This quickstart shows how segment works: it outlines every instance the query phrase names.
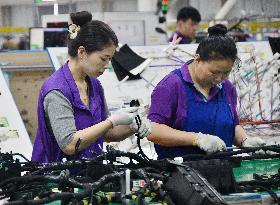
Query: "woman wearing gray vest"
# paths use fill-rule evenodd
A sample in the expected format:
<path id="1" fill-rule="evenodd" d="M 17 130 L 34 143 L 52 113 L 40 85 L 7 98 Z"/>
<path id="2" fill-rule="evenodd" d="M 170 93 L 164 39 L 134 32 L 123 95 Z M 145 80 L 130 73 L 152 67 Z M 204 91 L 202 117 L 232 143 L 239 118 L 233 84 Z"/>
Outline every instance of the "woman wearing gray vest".
<path id="1" fill-rule="evenodd" d="M 70 59 L 64 65 L 47 79 L 40 90 L 38 104 L 38 129 L 32 155 L 32 160 L 38 162 L 50 162 L 61 161 L 64 157 L 68 159 L 77 158 L 92 158 L 102 153 L 102 147 L 104 140 L 111 142 L 114 141 L 120 141 L 131 135 L 135 132 L 133 121 L 137 113 L 137 108 L 133 108 L 123 109 L 108 117 L 108 112 L 102 86 L 96 78 L 103 74 L 118 45 L 118 40 L 112 29 L 106 24 L 100 21 L 93 21 L 90 13 L 84 11 L 70 14 L 73 24 L 69 25 L 68 52 Z M 141 132 L 148 131 L 142 128 Z"/>

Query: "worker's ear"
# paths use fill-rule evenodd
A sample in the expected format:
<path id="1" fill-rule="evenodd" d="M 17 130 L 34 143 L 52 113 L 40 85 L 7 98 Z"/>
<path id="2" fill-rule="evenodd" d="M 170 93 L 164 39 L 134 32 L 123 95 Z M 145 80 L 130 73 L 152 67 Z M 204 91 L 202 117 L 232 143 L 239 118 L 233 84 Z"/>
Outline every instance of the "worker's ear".
<path id="1" fill-rule="evenodd" d="M 79 46 L 78 48 L 77 55 L 78 59 L 83 59 L 86 55 L 86 51 L 84 47 L 83 46 Z"/>
<path id="2" fill-rule="evenodd" d="M 195 63 L 199 63 L 201 60 L 200 55 L 199 54 L 195 54 L 194 57 L 194 61 Z"/>

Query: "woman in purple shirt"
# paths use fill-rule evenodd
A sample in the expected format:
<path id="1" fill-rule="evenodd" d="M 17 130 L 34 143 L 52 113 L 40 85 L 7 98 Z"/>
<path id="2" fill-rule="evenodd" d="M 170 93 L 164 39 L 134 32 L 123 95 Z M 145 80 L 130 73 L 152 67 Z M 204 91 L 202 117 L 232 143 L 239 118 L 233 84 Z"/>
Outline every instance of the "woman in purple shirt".
<path id="1" fill-rule="evenodd" d="M 255 146 L 260 146 L 264 145 L 264 141 L 256 137 L 248 137 L 244 129 L 239 125 L 239 121 L 236 110 L 237 98 L 236 89 L 227 78 L 237 60 L 237 49 L 235 43 L 230 36 L 227 35 L 227 30 L 225 26 L 218 24 L 208 29 L 209 36 L 200 43 L 197 49 L 194 59 L 188 62 L 181 68 L 174 71 L 165 77 L 157 86 L 152 93 L 151 106 L 148 117 L 151 122 L 151 127 L 150 132 L 146 133 L 149 140 L 155 143 L 155 148 L 159 159 L 170 157 L 172 158 L 188 154 L 201 153 L 209 153 L 221 150 L 226 150 L 226 147 L 230 147 L 234 144 L 241 147 Z M 145 125 L 149 128 L 149 122 Z"/>
<path id="2" fill-rule="evenodd" d="M 136 131 L 134 119 L 137 113 L 137 108 L 124 109 L 108 117 L 108 112 L 102 86 L 96 78 L 103 74 L 118 45 L 118 40 L 115 34 L 108 25 L 100 21 L 93 21 L 90 13 L 84 11 L 70 14 L 73 24 L 69 26 L 68 52 L 70 59 L 57 71 L 48 78 L 42 87 L 40 91 L 38 103 L 38 126 L 37 133 L 32 155 L 32 161 L 41 162 L 50 162 L 61 161 L 63 157 L 68 159 L 79 158 L 92 158 L 102 153 L 103 141 L 120 141 L 131 135 Z"/>

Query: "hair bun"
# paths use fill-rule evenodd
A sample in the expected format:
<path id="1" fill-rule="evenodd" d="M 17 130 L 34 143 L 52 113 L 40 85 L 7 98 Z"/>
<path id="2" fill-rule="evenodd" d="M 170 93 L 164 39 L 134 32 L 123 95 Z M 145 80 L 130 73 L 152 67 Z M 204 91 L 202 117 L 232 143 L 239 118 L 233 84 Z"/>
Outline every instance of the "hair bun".
<path id="1" fill-rule="evenodd" d="M 91 21 L 92 19 L 92 14 L 86 11 L 80 11 L 82 12 L 71 13 L 70 16 L 71 19 L 74 25 L 75 23 L 76 25 L 81 27 L 82 26 Z"/>
<path id="2" fill-rule="evenodd" d="M 217 36 L 221 35 L 222 36 L 226 35 L 227 31 L 228 31 L 226 27 L 224 25 L 220 24 L 217 24 L 213 26 L 208 28 L 209 37 L 210 36 Z"/>

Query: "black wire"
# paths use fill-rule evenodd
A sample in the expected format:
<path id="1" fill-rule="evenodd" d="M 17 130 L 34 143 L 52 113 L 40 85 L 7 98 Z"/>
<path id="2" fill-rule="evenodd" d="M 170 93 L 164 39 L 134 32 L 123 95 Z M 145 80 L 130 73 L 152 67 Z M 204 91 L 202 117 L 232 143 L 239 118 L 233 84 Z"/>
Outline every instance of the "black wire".
<path id="1" fill-rule="evenodd" d="M 153 182 L 151 182 L 151 186 L 152 190 L 153 191 L 158 194 L 159 198 L 163 201 L 164 201 L 169 205 L 175 205 L 175 204 L 168 194 L 161 188 L 156 186 Z"/>
<path id="2" fill-rule="evenodd" d="M 0 182 L 0 186 L 1 188 L 5 186 L 10 183 L 17 184 L 25 184 L 29 182 L 37 182 L 39 181 L 44 182 L 48 181 L 49 182 L 57 182 L 61 183 L 69 178 L 69 171 L 67 170 L 63 171 L 62 170 L 59 176 L 40 176 L 36 175 L 34 176 L 30 175 L 17 177 L 9 178 Z"/>
<path id="3" fill-rule="evenodd" d="M 139 191 L 137 195 L 136 205 L 147 205 L 147 203 L 145 201 L 144 195 L 146 191 L 149 184 L 147 182 Z"/>
<path id="4" fill-rule="evenodd" d="M 68 179 L 68 185 L 73 185 L 71 186 L 79 187 L 84 189 L 85 190 L 79 193 L 66 192 L 60 193 L 52 193 L 48 196 L 44 198 L 40 199 L 32 200 L 18 200 L 9 202 L 6 204 L 12 205 L 31 204 L 38 205 L 46 203 L 49 203 L 56 200 L 69 200 L 73 198 L 79 200 L 91 195 L 91 193 L 96 193 L 103 186 L 115 178 L 118 178 L 124 175 L 124 171 L 121 172 L 108 174 L 109 175 L 105 175 L 95 182 L 82 184 L 71 178 Z M 35 176 L 30 176 L 33 177 L 37 177 Z"/>
<path id="5" fill-rule="evenodd" d="M 98 180 L 90 183 L 87 180 L 84 184 L 69 176 L 69 171 L 63 171 L 57 176 L 38 176 L 29 175 L 20 177 L 16 177 L 4 180 L 0 182 L 0 187 L 2 190 L 1 194 L 7 195 L 12 194 L 19 190 L 22 191 L 25 187 L 27 191 L 38 185 L 30 184 L 35 182 L 42 183 L 52 182 L 69 187 L 78 187 L 84 190 L 83 192 L 76 194 L 78 193 L 63 192 L 62 195 L 56 195 L 52 193 L 45 192 L 41 195 L 48 196 L 41 199 L 39 204 L 49 202 L 46 200 L 58 200 L 81 199 L 89 196 L 99 190 L 101 187 L 114 178 L 122 176 L 124 172 L 118 165 L 114 173 L 105 175 Z M 134 168 L 139 167 L 145 167 L 141 169 L 132 170 L 136 175 L 145 180 L 148 185 L 146 188 L 150 187 L 162 200 L 171 201 L 170 204 L 174 204 L 172 200 L 162 188 L 158 188 L 150 179 L 151 178 L 157 179 L 163 181 L 165 177 L 162 171 L 166 170 L 166 165 L 162 166 L 158 161 L 149 161 L 136 154 L 124 152 L 110 148 L 107 153 L 105 153 L 93 159 L 75 160 L 64 162 L 59 162 L 47 164 L 33 164 L 34 168 L 39 169 L 36 174 L 46 171 L 54 171 L 71 168 L 82 167 L 87 167 L 87 165 L 96 164 L 102 164 L 102 160 L 106 159 L 110 161 L 116 161 L 116 157 L 127 157 L 136 160 L 139 164 L 133 164 Z M 269 187 L 272 187 L 280 184 L 280 178 L 279 173 L 268 177 L 260 175 L 254 175 L 256 179 L 248 182 L 237 182 L 240 189 L 245 189 L 249 187 L 261 187 L 262 189 L 266 188 L 275 199 L 276 199 Z M 280 153 L 280 146 L 264 146 L 266 147 L 251 148 L 247 148 L 237 151 L 216 153 L 209 155 L 194 155 L 197 157 L 201 157 L 205 159 L 213 159 L 227 156 L 230 160 L 235 159 L 239 159 L 243 160 L 249 158 L 234 156 L 238 154 L 254 152 L 261 149 L 265 151 L 272 151 Z M 11 201 L 20 204 L 37 204 L 33 200 L 23 200 Z M 280 158 L 280 154 L 273 155 L 269 155 L 257 155 L 257 158 L 263 156 L 271 158 L 276 157 Z M 252 159 L 257 159 L 253 156 L 248 156 Z M 122 170 L 118 172 L 117 170 Z"/>
<path id="6" fill-rule="evenodd" d="M 229 151 L 215 152 L 210 154 L 204 155 L 206 154 L 191 154 L 183 156 L 184 161 L 199 160 L 203 159 L 204 160 L 213 159 L 217 159 L 229 157 L 235 158 L 236 157 L 242 159 L 254 159 L 255 157 L 258 159 L 260 159 L 262 155 L 264 159 L 265 158 L 279 158 L 280 152 L 280 146 L 276 146 L 275 145 L 271 146 L 253 147 L 240 148 L 242 149 L 235 151 Z M 258 150 L 277 152 L 275 153 L 279 153 L 274 155 L 268 154 L 255 154 L 251 156 L 240 157 L 235 155 L 247 153 L 252 153 L 258 151 L 260 151 Z"/>
<path id="7" fill-rule="evenodd" d="M 111 167 L 115 165 L 111 162 L 113 161 L 112 159 L 110 160 L 107 159 L 107 155 L 104 155 L 105 161 L 110 165 L 108 166 L 111 171 L 114 172 L 116 171 Z M 114 151 L 113 147 L 108 145 L 107 144 L 106 148 L 108 152 L 113 151 Z M 116 158 L 114 158 L 114 162 L 115 160 L 116 162 Z"/>
<path id="8" fill-rule="evenodd" d="M 17 200 L 7 203 L 11 205 L 26 204 L 36 204 L 34 205 L 48 203 L 57 200 L 69 200 L 73 199 L 80 200 L 84 198 L 88 197 L 100 190 L 101 187 L 115 178 L 119 178 L 123 176 L 125 172 L 123 171 L 109 174 L 105 175 L 98 180 L 92 183 L 81 183 L 72 178 L 69 178 L 69 172 L 65 171 L 58 176 L 25 176 L 11 179 L 9 181 L 14 182 L 20 182 L 24 183 L 32 181 L 36 181 L 55 182 L 61 184 L 67 185 L 69 187 L 76 187 L 81 188 L 85 191 L 78 193 L 67 192 L 57 193 L 45 193 L 45 197 L 40 199 L 32 200 Z M 151 184 L 148 177 L 146 173 L 142 168 L 137 170 L 132 170 L 133 173 L 142 178 L 146 181 L 148 185 Z M 7 181 L 2 183 L 4 186 L 8 181 Z"/>
<path id="9" fill-rule="evenodd" d="M 143 151 L 141 145 L 141 138 L 139 134 L 139 133 L 134 134 L 136 135 L 137 139 L 137 145 L 139 149 L 139 150 L 138 154 L 140 155 L 145 159 L 149 161 L 151 160 L 147 157 L 147 156 Z M 138 130 L 140 129 L 142 121 L 141 123 L 141 119 L 139 115 L 138 114 L 135 118 L 137 126 L 138 126 Z"/>
<path id="10" fill-rule="evenodd" d="M 163 201 L 166 201 L 168 205 L 175 205 L 171 198 L 168 195 L 162 188 L 156 186 L 155 183 L 155 182 L 150 181 L 149 176 L 148 178 L 149 174 L 151 177 L 152 175 L 156 177 L 156 178 L 160 178 L 160 180 L 164 179 L 164 176 L 153 175 L 152 173 L 148 173 L 143 169 L 134 170 L 134 172 L 141 178 L 145 180 L 146 184 L 148 184 L 152 191 L 153 191 L 158 194 L 159 198 Z"/>
<path id="11" fill-rule="evenodd" d="M 147 205 L 146 201 L 145 203 L 144 195 L 146 191 L 148 186 L 151 186 L 151 184 L 150 180 L 147 175 L 146 171 L 143 169 L 137 169 L 139 170 L 135 170 L 135 172 L 138 176 L 144 180 L 146 184 L 139 190 L 137 196 L 136 205 Z"/>
<path id="12" fill-rule="evenodd" d="M 280 186 L 280 169 L 279 169 L 277 174 L 271 175 L 272 176 L 253 174 L 253 176 L 254 180 L 248 181 L 237 182 L 237 185 L 241 187 L 244 191 L 248 191 L 249 189 L 253 189 L 259 188 L 269 193 L 270 197 L 271 196 L 275 203 L 276 203 L 279 205 L 280 205 L 280 200 L 276 193 L 271 190 L 274 186 L 276 188 Z"/>
<path id="13" fill-rule="evenodd" d="M 88 165 L 93 164 L 101 164 L 103 165 L 102 161 L 106 159 L 112 161 L 113 161 L 118 157 L 127 157 L 131 159 L 136 160 L 139 164 L 140 165 L 135 164 L 131 165 L 132 167 L 136 166 L 147 167 L 152 167 L 157 168 L 161 170 L 162 168 L 155 163 L 146 159 L 145 159 L 137 154 L 124 152 L 117 150 L 111 150 L 111 151 L 98 156 L 95 158 L 88 159 L 74 160 L 63 162 L 57 162 L 45 164 L 38 164 L 36 168 L 37 168 L 37 170 L 33 172 L 30 173 L 30 175 L 34 175 L 50 170 L 59 170 L 75 168 L 84 168 Z"/>
<path id="14" fill-rule="evenodd" d="M 142 149 L 141 144 L 141 140 L 138 136 L 137 139 L 137 143 L 139 150 L 138 154 L 140 155 L 146 160 L 150 161 L 150 160 L 145 154 Z"/>

